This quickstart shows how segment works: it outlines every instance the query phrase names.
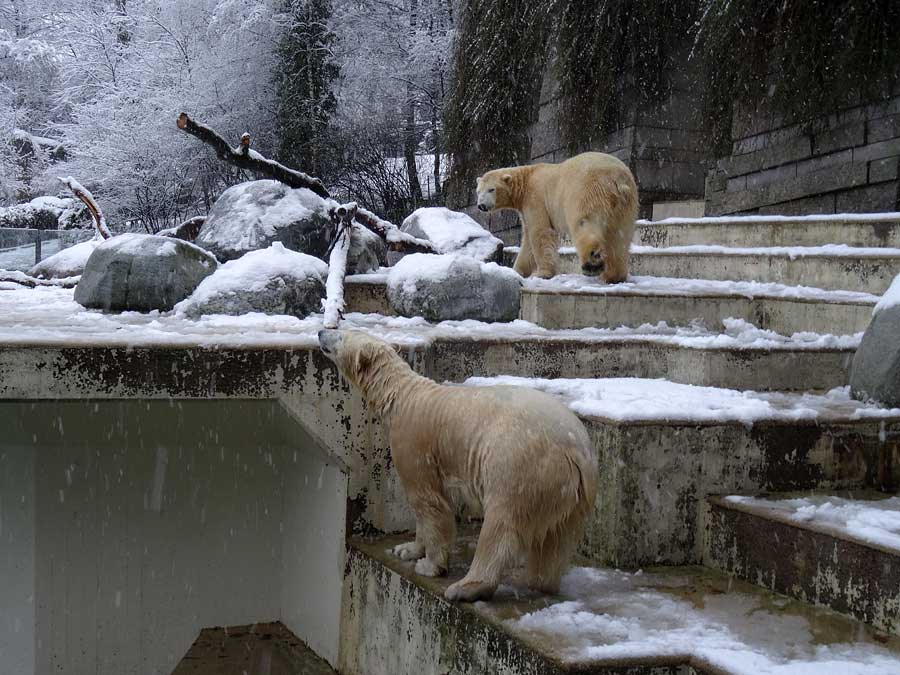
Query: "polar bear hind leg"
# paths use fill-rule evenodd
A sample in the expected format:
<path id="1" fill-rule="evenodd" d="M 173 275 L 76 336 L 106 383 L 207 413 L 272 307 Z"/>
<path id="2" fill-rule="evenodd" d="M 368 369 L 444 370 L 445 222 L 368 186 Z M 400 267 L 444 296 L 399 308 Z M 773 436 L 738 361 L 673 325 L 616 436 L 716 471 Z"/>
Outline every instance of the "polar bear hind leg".
<path id="1" fill-rule="evenodd" d="M 486 507 L 485 517 L 479 536 L 473 561 L 467 573 L 462 579 L 448 587 L 445 593 L 445 598 L 452 601 L 459 600 L 470 602 L 491 599 L 506 568 L 516 560 L 520 547 L 514 531 L 510 528 L 509 518 L 504 515 L 504 510 Z"/>
<path id="2" fill-rule="evenodd" d="M 542 538 L 535 538 L 529 546 L 526 577 L 526 584 L 530 589 L 544 593 L 554 594 L 558 592 L 561 577 L 582 536 L 584 517 L 582 513 L 571 513 L 569 517 L 551 527 Z"/>

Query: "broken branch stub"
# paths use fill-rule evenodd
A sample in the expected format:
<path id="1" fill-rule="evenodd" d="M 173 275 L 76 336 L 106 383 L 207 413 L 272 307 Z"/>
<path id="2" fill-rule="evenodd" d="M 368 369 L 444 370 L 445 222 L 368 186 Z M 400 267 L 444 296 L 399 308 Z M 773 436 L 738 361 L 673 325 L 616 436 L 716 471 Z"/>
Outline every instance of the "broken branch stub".
<path id="1" fill-rule="evenodd" d="M 344 281 L 346 273 L 347 259 L 351 242 L 353 218 L 357 215 L 358 207 L 355 201 L 335 207 L 333 213 L 336 223 L 337 232 L 332 242 L 329 255 L 329 269 L 326 284 L 326 297 L 324 301 L 324 328 L 337 328 L 345 308 L 344 293 Z"/>

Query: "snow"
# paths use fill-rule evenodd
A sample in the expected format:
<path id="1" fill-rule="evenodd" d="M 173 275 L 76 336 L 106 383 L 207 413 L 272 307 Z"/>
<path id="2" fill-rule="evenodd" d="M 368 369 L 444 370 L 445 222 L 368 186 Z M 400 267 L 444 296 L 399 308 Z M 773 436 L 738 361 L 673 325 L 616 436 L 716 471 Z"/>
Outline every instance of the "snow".
<path id="1" fill-rule="evenodd" d="M 900 304 L 900 274 L 893 281 L 891 285 L 878 302 L 873 310 L 873 314 L 876 314 L 899 304 Z"/>
<path id="2" fill-rule="evenodd" d="M 616 570 L 574 567 L 563 576 L 560 593 L 562 600 L 512 618 L 496 616 L 515 634 L 546 646 L 563 661 L 593 662 L 660 657 L 683 659 L 694 658 L 732 675 L 883 675 L 900 672 L 897 656 L 868 636 L 864 629 L 821 610 L 803 610 L 792 600 L 775 598 L 742 585 L 734 586 L 702 578 L 698 573 L 669 570 L 629 573 Z M 477 610 L 490 614 L 497 611 L 487 603 L 476 603 Z"/>
<path id="3" fill-rule="evenodd" d="M 545 379 L 508 376 L 470 378 L 463 384 L 470 386 L 512 385 L 534 388 L 559 397 L 575 412 L 581 415 L 621 422 L 657 421 L 718 424 L 739 423 L 749 427 L 762 420 L 797 421 L 836 420 L 851 420 L 900 417 L 900 409 L 887 409 L 856 401 L 850 397 L 849 387 L 840 387 L 823 394 L 740 391 L 720 388 L 679 384 L 660 379 L 624 378 L 582 379 Z"/>
<path id="4" fill-rule="evenodd" d="M 900 212 L 885 212 L 883 213 L 858 213 L 826 214 L 795 216 L 769 215 L 763 216 L 712 216 L 697 218 L 689 218 L 673 217 L 656 221 L 640 220 L 636 221 L 637 226 L 657 225 L 661 224 L 672 225 L 692 225 L 719 224 L 752 225 L 771 222 L 787 223 L 796 222 L 800 223 L 819 222 L 900 222 Z"/>
<path id="5" fill-rule="evenodd" d="M 324 280 L 328 268 L 324 262 L 312 256 L 286 249 L 281 242 L 273 242 L 269 248 L 249 252 L 237 259 L 224 263 L 212 274 L 203 279 L 191 295 L 174 306 L 174 312 L 182 314 L 195 305 L 207 303 L 215 297 L 224 296 L 237 291 L 262 291 L 273 277 L 303 279 L 314 276 Z"/>
<path id="6" fill-rule="evenodd" d="M 733 247 L 718 245 L 690 245 L 659 248 L 655 247 L 632 244 L 631 249 L 632 254 L 667 255 L 690 254 L 713 255 L 786 257 L 792 260 L 808 257 L 892 258 L 900 258 L 900 248 L 874 247 L 852 247 L 845 244 L 828 244 L 816 246 L 768 247 Z M 568 254 L 575 254 L 575 249 L 567 246 L 564 251 Z"/>
<path id="7" fill-rule="evenodd" d="M 180 315 L 102 314 L 87 310 L 74 302 L 72 289 L 17 289 L 0 293 L 0 341 L 23 343 L 51 343 L 115 345 L 214 344 L 237 346 L 250 344 L 279 345 L 316 342 L 316 332 L 322 328 L 321 318 L 311 317 L 304 321 L 284 316 L 275 333 L 270 333 L 273 316 L 222 317 L 223 323 L 217 324 L 209 317 L 194 321 Z M 822 347 L 853 349 L 858 345 L 861 335 L 837 336 L 800 333 L 788 337 L 761 330 L 742 320 L 727 320 L 726 334 L 710 330 L 699 323 L 684 327 L 670 327 L 664 322 L 612 329 L 590 328 L 571 330 L 548 329 L 522 320 L 501 324 L 475 321 L 448 321 L 432 324 L 421 318 L 387 317 L 375 314 L 346 314 L 342 325 L 367 330 L 399 344 L 427 344 L 433 340 L 540 340 L 602 342 L 644 342 L 700 349 L 710 348 L 791 350 L 818 349 Z M 385 277 L 381 274 L 349 277 L 380 283 Z M 213 283 L 229 261 L 201 284 Z"/>
<path id="8" fill-rule="evenodd" d="M 342 231 L 330 254 L 327 271 L 326 290 L 326 296 L 323 302 L 324 318 L 324 327 L 329 328 L 337 328 L 345 308 L 344 291 L 344 282 L 347 264 L 347 258 L 351 242 L 351 230 L 348 226 Z"/>
<path id="9" fill-rule="evenodd" d="M 83 270 L 88 259 L 93 252 L 105 240 L 97 238 L 82 242 L 61 250 L 53 255 L 45 258 L 33 268 L 34 275 L 42 277 L 52 277 L 60 274 L 79 274 L 78 270 Z"/>
<path id="10" fill-rule="evenodd" d="M 495 254 L 503 242 L 491 234 L 467 214 L 442 207 L 424 207 L 418 209 L 405 219 L 401 228 L 408 232 L 410 227 L 419 229 L 433 244 L 438 253 L 450 253 L 459 252 L 484 260 Z"/>
<path id="11" fill-rule="evenodd" d="M 551 279 L 527 278 L 524 282 L 525 288 L 538 291 L 619 295 L 702 296 L 724 296 L 752 298 L 773 298 L 846 303 L 875 304 L 880 296 L 862 292 L 822 289 L 803 286 L 787 286 L 779 283 L 748 281 L 724 281 L 643 276 L 629 276 L 628 281 L 613 285 L 600 282 L 597 278 L 575 274 L 562 274 Z"/>
<path id="12" fill-rule="evenodd" d="M 217 264 L 215 257 L 207 250 L 190 242 L 161 236 L 141 233 L 123 233 L 100 242 L 98 246 L 110 250 L 114 250 L 123 254 L 138 255 L 153 251 L 156 256 L 169 256 L 176 255 L 179 247 L 186 246 L 192 248 L 212 264 Z M 159 240 L 159 246 L 154 249 L 147 246 L 149 242 L 155 243 Z"/>
<path id="13" fill-rule="evenodd" d="M 761 509 L 775 512 L 790 522 L 814 525 L 846 537 L 851 537 L 866 543 L 878 545 L 900 554 L 900 497 L 872 499 L 858 499 L 821 495 L 812 495 L 805 497 L 773 500 L 743 496 L 727 496 L 726 501 L 755 511 Z"/>

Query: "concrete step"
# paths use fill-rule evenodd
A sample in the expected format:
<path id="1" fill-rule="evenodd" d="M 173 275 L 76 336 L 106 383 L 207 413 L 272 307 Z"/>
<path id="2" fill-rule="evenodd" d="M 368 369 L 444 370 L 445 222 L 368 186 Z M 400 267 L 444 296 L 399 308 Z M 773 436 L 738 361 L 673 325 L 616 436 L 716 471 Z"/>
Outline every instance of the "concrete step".
<path id="1" fill-rule="evenodd" d="M 613 380 L 527 380 L 523 378 L 474 378 L 466 384 L 480 386 L 500 383 L 535 387 L 560 397 L 581 417 L 598 451 L 601 477 L 595 516 L 589 525 L 582 553 L 596 563 L 631 569 L 654 564 L 700 564 L 703 558 L 703 538 L 699 529 L 707 499 L 710 495 L 824 489 L 886 488 L 900 483 L 900 422 L 900 411 L 881 410 L 851 401 L 845 390 L 823 396 L 731 391 L 690 387 L 659 381 Z"/>
<path id="2" fill-rule="evenodd" d="M 856 247 L 900 247 L 900 213 L 846 214 L 794 217 L 786 216 L 707 217 L 703 218 L 671 218 L 659 221 L 638 221 L 635 233 L 635 242 L 646 246 L 661 247 L 706 244 L 741 247 L 754 246 L 816 246 L 828 244 L 843 244 Z"/>
<path id="3" fill-rule="evenodd" d="M 417 675 L 422 672 L 479 675 L 486 673 L 568 675 L 730 675 L 777 672 L 786 675 L 826 671 L 870 675 L 900 672 L 900 641 L 838 614 L 785 598 L 715 572 L 694 567 L 648 569 L 634 574 L 603 568 L 575 566 L 565 575 L 559 596 L 536 595 L 511 580 L 489 602 L 449 603 L 441 595 L 448 585 L 463 575 L 473 552 L 474 532 L 465 531 L 452 556 L 448 578 L 425 578 L 414 573 L 414 563 L 401 561 L 386 553 L 391 546 L 409 540 L 409 536 L 350 541 L 346 567 L 340 672 L 349 675 Z"/>
<path id="4" fill-rule="evenodd" d="M 283 675 L 336 675 L 334 670 L 279 621 L 238 626 L 220 627 L 203 629 L 197 639 L 171 675 L 244 675 L 248 674 Z"/>
<path id="5" fill-rule="evenodd" d="M 895 276 L 900 273 L 900 249 L 850 248 L 845 247 L 771 248 L 728 248 L 716 246 L 700 246 L 657 248 L 633 247 L 630 275 L 692 279 L 756 281 L 827 289 L 856 291 L 880 295 L 887 289 Z M 560 274 L 580 273 L 580 265 L 573 248 L 560 248 Z M 506 260 L 511 262 L 515 257 L 515 247 L 508 247 Z"/>
<path id="6" fill-rule="evenodd" d="M 843 497 L 820 495 L 766 495 L 762 498 L 736 497 L 710 497 L 704 551 L 704 562 L 708 565 L 745 580 L 804 601 L 845 613 L 885 631 L 900 635 L 900 498 L 872 492 L 856 491 Z"/>
<path id="7" fill-rule="evenodd" d="M 528 278 L 522 293 L 521 319 L 549 328 L 565 328 L 637 326 L 663 321 L 672 326 L 686 326 L 698 320 L 710 328 L 720 327 L 723 318 L 742 319 L 760 328 L 786 335 L 807 331 L 821 334 L 850 335 L 864 331 L 868 325 L 878 296 L 872 294 L 748 282 L 716 281 L 632 276 L 627 283 L 607 285 L 594 278 L 574 275 L 561 275 L 550 280 Z"/>

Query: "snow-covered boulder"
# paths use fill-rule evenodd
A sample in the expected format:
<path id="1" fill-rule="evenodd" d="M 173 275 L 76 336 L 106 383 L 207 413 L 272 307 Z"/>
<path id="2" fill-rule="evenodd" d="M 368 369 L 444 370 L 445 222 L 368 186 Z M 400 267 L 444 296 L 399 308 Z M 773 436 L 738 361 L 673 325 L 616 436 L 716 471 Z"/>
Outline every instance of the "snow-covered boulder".
<path id="1" fill-rule="evenodd" d="M 427 207 L 417 209 L 402 222 L 401 230 L 417 238 L 430 240 L 440 254 L 460 253 L 484 261 L 499 261 L 502 254 L 503 242 L 485 229 L 467 214 L 440 207 Z"/>
<path id="2" fill-rule="evenodd" d="M 398 314 L 409 317 L 420 316 L 432 321 L 473 319 L 483 321 L 510 321 L 518 319 L 522 278 L 511 269 L 502 267 L 495 263 L 486 263 L 469 256 L 456 255 L 412 254 L 404 257 L 388 272 L 387 293 L 390 305 Z"/>
<path id="3" fill-rule="evenodd" d="M 347 274 L 362 274 L 374 271 L 386 263 L 387 257 L 387 248 L 383 239 L 372 231 L 355 223 L 352 226 L 352 234 L 350 247 L 347 256 Z"/>
<path id="4" fill-rule="evenodd" d="M 237 315 L 254 312 L 291 315 L 301 318 L 320 310 L 325 288 L 324 283 L 329 267 L 319 258 L 289 250 L 279 242 L 274 242 L 269 248 L 250 252 L 236 260 L 226 262 L 213 274 L 204 279 L 190 297 L 177 304 L 174 310 L 193 318 L 209 314 Z"/>
<path id="5" fill-rule="evenodd" d="M 98 246 L 102 244 L 103 239 L 91 239 L 64 249 L 44 259 L 31 268 L 29 275 L 39 278 L 50 279 L 64 278 L 81 275 L 89 257 Z"/>
<path id="6" fill-rule="evenodd" d="M 900 275 L 894 279 L 891 286 L 876 306 L 871 323 L 865 332 L 860 345 L 855 354 L 850 373 L 850 386 L 853 397 L 862 401 L 872 400 L 888 407 L 900 407 Z"/>
<path id="7" fill-rule="evenodd" d="M 239 184 L 226 189 L 212 207 L 195 242 L 210 251 L 221 261 L 237 259 L 249 251 L 268 248 L 273 241 L 280 241 L 289 249 L 323 258 L 333 235 L 333 228 L 328 211 L 328 202 L 308 189 L 293 189 L 276 180 L 259 180 Z"/>
<path id="8" fill-rule="evenodd" d="M 81 278 L 75 290 L 74 300 L 85 307 L 116 311 L 139 311 L 168 310 L 193 292 L 200 282 L 215 271 L 218 263 L 213 255 L 197 246 L 177 239 L 144 234 L 123 234 L 108 239 L 97 246 L 87 261 Z"/>

